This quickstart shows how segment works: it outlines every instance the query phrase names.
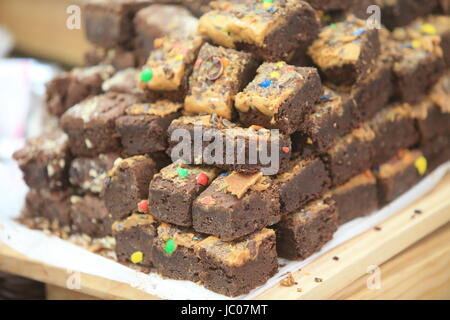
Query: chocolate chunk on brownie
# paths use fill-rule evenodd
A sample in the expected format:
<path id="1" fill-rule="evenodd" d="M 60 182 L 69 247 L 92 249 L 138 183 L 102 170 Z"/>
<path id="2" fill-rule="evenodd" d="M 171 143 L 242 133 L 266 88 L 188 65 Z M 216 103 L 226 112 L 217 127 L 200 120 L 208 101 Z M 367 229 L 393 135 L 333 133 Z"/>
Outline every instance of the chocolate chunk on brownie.
<path id="1" fill-rule="evenodd" d="M 105 186 L 102 194 L 105 200 L 106 205 L 110 213 L 115 220 L 123 218 L 139 210 L 138 206 L 141 201 L 147 199 L 149 184 L 154 175 L 158 170 L 156 163 L 148 156 L 135 156 L 118 161 L 109 172 L 105 182 Z"/>
<path id="2" fill-rule="evenodd" d="M 441 164 L 450 160 L 450 135 L 443 136 L 438 136 L 429 141 L 425 141 L 421 143 L 420 148 L 423 152 L 424 155 L 427 160 L 428 171 L 431 172 Z"/>
<path id="3" fill-rule="evenodd" d="M 329 149 L 338 138 L 350 132 L 359 122 L 359 110 L 353 98 L 345 93 L 340 94 L 331 89 L 324 87 L 323 94 L 317 103 L 313 107 L 313 113 L 306 117 L 306 119 L 301 123 L 299 131 L 309 139 L 309 142 L 318 153 L 322 153 Z"/>
<path id="4" fill-rule="evenodd" d="M 279 221 L 281 215 L 278 191 L 277 186 L 272 179 L 259 173 L 246 175 L 235 172 L 228 174 L 224 174 L 215 179 L 207 189 L 201 193 L 194 202 L 192 210 L 193 227 L 195 231 L 212 235 L 225 240 L 235 239 L 244 236 L 264 227 L 272 225 Z"/>
<path id="5" fill-rule="evenodd" d="M 377 114 L 369 123 L 369 125 L 375 134 L 372 144 L 373 153 L 372 162 L 373 166 L 378 166 L 392 158 L 399 150 L 414 146 L 419 140 L 419 133 L 415 126 L 413 110 L 409 104 L 395 104 L 384 109 Z"/>
<path id="6" fill-rule="evenodd" d="M 70 209 L 70 202 L 71 190 L 55 190 L 51 191 L 46 189 L 30 189 L 26 196 L 25 203 L 25 213 L 27 217 L 38 218 L 44 218 L 53 224 L 55 223 L 61 227 L 67 226 L 71 226 Z"/>
<path id="7" fill-rule="evenodd" d="M 29 139 L 21 150 L 15 152 L 13 155 L 23 173 L 26 184 L 31 188 L 37 188 L 60 189 L 65 188 L 68 184 L 68 168 L 70 164 L 71 157 L 68 146 L 68 138 L 66 134 L 59 130 L 43 134 L 35 138 Z"/>
<path id="8" fill-rule="evenodd" d="M 306 116 L 312 112 L 313 105 L 320 97 L 322 92 L 320 78 L 316 69 L 290 66 L 283 62 L 276 63 L 263 63 L 257 70 L 257 75 L 249 85 L 241 92 L 236 95 L 235 102 L 236 109 L 238 110 L 241 122 L 246 125 L 258 125 L 268 128 L 276 128 L 288 134 L 298 130 L 299 126 Z"/>
<path id="9" fill-rule="evenodd" d="M 332 237 L 338 226 L 338 213 L 334 201 L 328 198 L 323 198 L 310 203 L 299 211 L 283 217 L 281 221 L 275 226 L 277 252 L 280 257 L 292 260 L 304 260 L 322 248 Z"/>
<path id="10" fill-rule="evenodd" d="M 294 0 L 275 0 L 273 1 L 245 1 L 238 3 L 224 2 L 216 4 L 215 9 L 202 16 L 199 22 L 199 33 L 210 38 L 218 45 L 253 52 L 264 60 L 273 61 L 288 60 L 297 49 L 310 43 L 317 35 L 319 28 L 319 21 L 312 7 L 305 2 Z"/>
<path id="11" fill-rule="evenodd" d="M 378 29 L 366 29 L 366 21 L 358 19 L 351 15 L 344 21 L 332 24 L 323 28 L 318 37 L 308 49 L 308 53 L 314 62 L 325 76 L 328 81 L 337 85 L 352 85 L 365 77 L 374 65 L 380 53 L 380 46 L 378 33 Z"/>
<path id="12" fill-rule="evenodd" d="M 411 151 L 405 150 L 401 150 L 396 156 L 375 170 L 377 181 L 380 205 L 385 205 L 397 198 L 412 187 L 419 181 L 420 181 L 423 175 L 427 173 L 427 161 L 420 151 L 416 150 Z"/>
<path id="13" fill-rule="evenodd" d="M 103 82 L 102 86 L 102 90 L 106 92 L 112 92 L 123 93 L 137 96 L 140 100 L 145 101 L 145 96 L 144 91 L 138 87 L 138 79 L 140 72 L 138 69 L 132 68 L 126 68 L 117 72 L 109 79 Z"/>
<path id="14" fill-rule="evenodd" d="M 440 45 L 441 41 L 439 36 L 418 32 L 412 28 L 398 28 L 393 33 L 394 38 L 398 43 L 399 60 L 395 62 L 393 70 L 396 84 L 395 93 L 397 99 L 409 103 L 418 103 L 421 99 L 434 84 L 444 72 L 445 66 L 442 49 Z"/>
<path id="15" fill-rule="evenodd" d="M 177 225 L 187 227 L 192 225 L 192 205 L 197 196 L 206 189 L 219 173 L 218 169 L 212 167 L 187 165 L 180 161 L 163 168 L 158 174 L 156 174 L 153 178 L 150 184 L 149 191 L 149 202 L 151 205 L 151 213 L 158 220 Z"/>
<path id="16" fill-rule="evenodd" d="M 129 107 L 125 110 L 125 115 L 116 119 L 116 128 L 121 140 L 123 151 L 126 155 L 135 155 L 160 151 L 164 151 L 167 147 L 167 129 L 172 121 L 180 116 L 180 110 L 183 106 L 178 103 L 173 103 L 166 100 L 161 100 L 154 103 L 142 104 L 136 104 Z"/>
<path id="17" fill-rule="evenodd" d="M 194 64 L 193 72 L 189 80 L 189 87 L 185 101 L 185 110 L 190 113 L 203 113 L 216 114 L 230 120 L 233 115 L 233 110 L 235 95 L 245 87 L 251 80 L 254 76 L 257 65 L 256 61 L 251 54 L 215 46 L 205 43 L 201 48 L 197 59 Z"/>
<path id="18" fill-rule="evenodd" d="M 76 157 L 71 163 L 69 171 L 69 180 L 72 185 L 78 187 L 84 192 L 99 194 L 103 189 L 106 177 L 109 170 L 113 167 L 114 163 L 119 157 L 119 155 L 115 153 L 108 153 L 106 154 L 101 154 L 96 157 L 91 158 L 83 157 Z"/>
<path id="19" fill-rule="evenodd" d="M 152 0 L 91 0 L 86 3 L 84 7 L 84 21 L 86 38 L 91 42 L 102 47 L 109 48 L 118 46 L 127 47 L 133 46 L 131 42 L 135 34 L 134 26 L 132 22 L 133 18 L 137 11 L 151 4 Z"/>
<path id="20" fill-rule="evenodd" d="M 418 17 L 427 15 L 433 12 L 439 2 L 435 0 L 377 0 L 375 2 L 381 9 L 381 23 L 391 29 L 398 27 L 407 25 L 408 24 Z"/>
<path id="21" fill-rule="evenodd" d="M 146 91 L 148 98 L 152 101 L 159 99 L 168 99 L 174 101 L 184 101 L 188 87 L 188 80 L 194 66 L 199 51 L 204 41 L 202 37 L 195 35 L 183 37 L 177 36 L 169 36 L 154 40 L 155 48 L 151 53 L 140 75 L 139 86 Z"/>
<path id="22" fill-rule="evenodd" d="M 100 65 L 91 67 L 77 68 L 57 76 L 46 84 L 46 95 L 45 97 L 47 109 L 51 115 L 60 116 L 68 109 L 88 97 L 100 94 L 102 90 L 102 83 L 113 75 L 115 69 L 109 65 Z"/>
<path id="23" fill-rule="evenodd" d="M 149 214 L 132 214 L 132 215 L 123 220 L 114 222 L 112 229 L 114 237 L 116 241 L 116 245 L 115 249 L 118 261 L 125 264 L 134 264 L 148 269 L 153 266 L 153 260 L 152 256 L 153 246 L 153 242 L 157 234 L 156 232 L 157 224 L 153 217 Z"/>
<path id="24" fill-rule="evenodd" d="M 290 213 L 298 210 L 309 202 L 318 198 L 330 187 L 330 178 L 323 162 L 317 158 L 302 159 L 300 156 L 291 160 L 289 164 L 289 169 L 284 173 L 279 175 L 275 178 L 275 182 L 278 186 L 280 196 L 281 210 L 283 214 Z"/>
<path id="25" fill-rule="evenodd" d="M 105 94 L 87 99 L 66 111 L 61 118 L 60 124 L 69 137 L 69 146 L 72 153 L 79 156 L 94 156 L 102 153 L 120 151 L 120 140 L 116 133 L 115 123 L 116 119 L 123 115 L 127 107 L 139 102 L 137 97 L 130 95 L 110 92 Z"/>
<path id="26" fill-rule="evenodd" d="M 329 195 L 335 202 L 339 217 L 339 224 L 342 224 L 356 218 L 365 216 L 375 211 L 378 207 L 377 184 L 375 176 L 368 170 L 362 174 L 355 176 L 346 183 L 337 187 L 330 191 Z"/>
<path id="27" fill-rule="evenodd" d="M 114 221 L 106 208 L 104 200 L 100 197 L 88 194 L 82 197 L 78 196 L 71 196 L 70 199 L 71 206 L 70 207 L 70 215 L 72 223 L 72 230 L 74 233 L 87 235 L 93 238 L 100 238 L 112 235 L 112 225 Z"/>
<path id="28" fill-rule="evenodd" d="M 338 186 L 343 184 L 353 177 L 371 168 L 373 147 L 375 136 L 374 132 L 366 125 L 364 125 L 359 128 L 355 129 L 350 133 L 338 139 L 334 146 L 327 151 L 323 156 L 323 158 L 329 170 L 332 184 L 333 187 Z"/>
<path id="29" fill-rule="evenodd" d="M 153 42 L 155 39 L 171 35 L 175 35 L 183 37 L 195 34 L 198 26 L 198 19 L 193 16 L 187 9 L 181 6 L 177 5 L 154 4 L 138 11 L 135 16 L 133 21 L 135 26 L 136 33 L 135 46 L 143 58 L 147 59 L 150 53 L 154 49 Z"/>
<path id="30" fill-rule="evenodd" d="M 291 141 L 289 136 L 278 132 L 274 132 L 257 126 L 246 128 L 239 127 L 235 124 L 225 119 L 212 115 L 203 115 L 199 116 L 183 116 L 173 121 L 169 127 L 169 146 L 168 153 L 171 154 L 172 160 L 182 159 L 189 163 L 212 165 L 228 170 L 250 173 L 261 171 L 267 175 L 273 175 L 286 169 L 291 155 Z M 197 149 L 195 145 L 198 141 L 202 142 Z"/>

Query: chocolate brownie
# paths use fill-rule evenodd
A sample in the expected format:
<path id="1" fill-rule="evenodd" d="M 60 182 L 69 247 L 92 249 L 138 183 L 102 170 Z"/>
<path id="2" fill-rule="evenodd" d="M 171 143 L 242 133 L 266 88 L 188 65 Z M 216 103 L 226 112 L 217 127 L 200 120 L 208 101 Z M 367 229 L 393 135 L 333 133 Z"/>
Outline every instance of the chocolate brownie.
<path id="1" fill-rule="evenodd" d="M 156 39 L 154 43 L 155 49 L 151 52 L 146 64 L 143 68 L 140 76 L 139 83 L 140 88 L 145 90 L 150 101 L 154 101 L 158 99 L 168 99 L 174 101 L 184 101 L 188 87 L 188 80 L 191 73 L 199 51 L 204 41 L 200 36 L 193 35 L 188 37 L 170 36 Z"/>
<path id="2" fill-rule="evenodd" d="M 68 146 L 68 139 L 67 135 L 58 129 L 52 132 L 43 134 L 35 138 L 29 139 L 21 150 L 15 152 L 13 155 L 23 173 L 25 182 L 29 187 L 38 189 L 42 188 L 55 189 L 60 189 L 65 188 L 68 184 L 68 168 L 70 164 L 71 157 Z"/>
<path id="3" fill-rule="evenodd" d="M 320 98 L 322 93 L 321 86 L 321 81 L 318 73 L 315 68 L 296 67 L 288 65 L 282 61 L 277 63 L 263 63 L 257 70 L 257 75 L 244 90 L 236 95 L 235 102 L 235 106 L 239 113 L 240 119 L 242 123 L 248 126 L 253 125 L 258 125 L 268 128 L 274 128 L 279 129 L 287 134 L 291 134 L 298 129 L 301 123 L 312 111 L 314 103 Z"/>
<path id="4" fill-rule="evenodd" d="M 154 217 L 159 220 L 181 226 L 192 226 L 192 205 L 197 196 L 206 189 L 219 173 L 218 169 L 204 166 L 203 167 L 186 165 L 183 161 L 178 161 L 164 168 L 157 174 L 153 178 L 149 187 L 149 202 L 151 205 L 151 212 Z"/>
<path id="5" fill-rule="evenodd" d="M 154 49 L 153 44 L 153 40 L 169 35 L 175 35 L 183 37 L 195 34 L 198 26 L 198 19 L 193 16 L 187 9 L 181 6 L 177 5 L 154 4 L 138 11 L 134 18 L 134 23 L 136 32 L 135 45 L 141 56 L 145 59 L 147 59 L 150 53 Z"/>
<path id="6" fill-rule="evenodd" d="M 136 68 L 140 67 L 145 63 L 145 59 L 140 56 L 138 51 L 130 49 L 126 50 L 122 48 L 113 48 L 107 49 L 99 47 L 95 47 L 87 52 L 84 57 L 86 65 L 91 66 L 99 64 L 104 65 L 112 65 L 115 69 L 120 70 L 128 68 Z"/>
<path id="7" fill-rule="evenodd" d="M 307 2 L 311 5 L 314 9 L 322 11 L 328 11 L 343 10 L 347 9 L 353 5 L 355 1 L 356 0 L 304 0 Z"/>
<path id="8" fill-rule="evenodd" d="M 78 196 L 71 196 L 70 201 L 71 205 L 70 210 L 70 214 L 72 225 L 72 231 L 77 234 L 84 234 L 89 236 L 92 238 L 101 238 L 112 235 L 112 225 L 114 221 L 106 208 L 104 200 L 98 196 L 86 195 L 82 197 Z"/>
<path id="9" fill-rule="evenodd" d="M 68 72 L 65 72 L 57 76 L 46 84 L 46 95 L 45 97 L 47 110 L 51 114 L 59 117 L 68 109 L 88 97 L 97 95 L 101 93 L 103 81 L 111 77 L 115 71 L 113 67 L 109 65 L 99 65 L 90 67 L 76 68 Z"/>
<path id="10" fill-rule="evenodd" d="M 320 154 L 329 149 L 338 138 L 350 132 L 359 122 L 359 114 L 360 110 L 357 106 L 354 99 L 346 93 L 341 94 L 324 86 L 323 93 L 319 100 L 313 107 L 313 113 L 310 115 L 301 123 L 299 131 L 309 139 L 314 149 Z"/>
<path id="11" fill-rule="evenodd" d="M 278 266 L 275 244 L 275 235 L 273 230 L 265 229 L 254 233 L 242 239 L 230 242 L 223 241 L 213 236 L 205 236 L 186 230 L 178 229 L 163 223 L 158 229 L 158 237 L 154 240 L 153 255 L 153 261 L 158 273 L 170 278 L 181 280 L 200 281 L 207 289 L 229 296 L 237 296 L 247 293 L 258 286 L 263 284 L 276 273 Z"/>
<path id="12" fill-rule="evenodd" d="M 424 99 L 422 102 L 416 105 L 412 106 L 413 112 L 416 119 L 417 126 L 420 136 L 421 143 L 425 143 L 426 141 L 430 141 L 434 138 L 438 136 L 450 135 L 450 110 L 445 112 L 436 104 L 432 100 L 428 99 Z"/>
<path id="13" fill-rule="evenodd" d="M 281 221 L 275 226 L 276 238 L 276 244 L 278 256 L 291 260 L 304 260 L 322 248 L 332 237 L 338 226 L 338 212 L 336 207 L 334 201 L 328 198 L 323 198 L 310 203 L 299 211 L 283 217 Z"/>
<path id="14" fill-rule="evenodd" d="M 323 158 L 328 168 L 331 178 L 332 186 L 335 187 L 343 184 L 353 177 L 367 170 L 371 167 L 375 134 L 367 125 L 363 125 L 359 128 L 355 129 L 347 135 L 338 139 L 334 146 L 327 151 L 323 156 Z"/>
<path id="15" fill-rule="evenodd" d="M 102 153 L 120 151 L 120 140 L 116 133 L 115 123 L 116 119 L 123 115 L 127 107 L 139 102 L 137 97 L 130 95 L 111 92 L 105 94 L 87 99 L 66 111 L 61 118 L 60 123 L 63 129 L 69 135 L 69 146 L 72 153 L 79 156 L 94 156 Z"/>
<path id="16" fill-rule="evenodd" d="M 257 65 L 256 61 L 251 54 L 215 46 L 205 43 L 201 48 L 194 66 L 192 74 L 189 80 L 189 87 L 187 95 L 185 99 L 185 110 L 190 113 L 205 113 L 216 114 L 230 120 L 233 115 L 233 108 L 235 95 L 245 87 L 251 80 L 254 76 Z"/>
<path id="17" fill-rule="evenodd" d="M 427 160 L 428 167 L 428 171 L 431 172 L 435 169 L 441 164 L 450 160 L 450 135 L 446 135 L 444 136 L 438 136 L 430 141 L 426 141 L 421 143 L 420 147 L 424 155 Z"/>
<path id="18" fill-rule="evenodd" d="M 83 10 L 85 31 L 86 38 L 91 42 L 102 47 L 109 48 L 118 46 L 125 47 L 131 47 L 133 43 L 130 43 L 134 37 L 135 33 L 133 22 L 133 18 L 137 11 L 151 4 L 154 1 L 148 0 L 90 0 L 85 5 Z"/>
<path id="19" fill-rule="evenodd" d="M 132 68 L 126 68 L 117 72 L 109 79 L 103 82 L 102 86 L 102 90 L 106 92 L 112 92 L 123 93 L 137 96 L 140 100 L 145 101 L 145 96 L 144 91 L 138 87 L 138 79 L 140 72 L 138 69 Z"/>
<path id="20" fill-rule="evenodd" d="M 136 104 L 129 107 L 125 110 L 125 115 L 117 118 L 116 123 L 116 129 L 121 139 L 124 154 L 129 155 L 135 155 L 160 151 L 164 151 L 167 147 L 167 130 L 171 122 L 182 114 L 179 112 L 182 107 L 180 103 L 175 103 L 165 100 L 161 100 L 154 103 L 144 104 Z"/>
<path id="21" fill-rule="evenodd" d="M 366 29 L 366 21 L 358 19 L 351 15 L 344 21 L 331 24 L 323 28 L 318 37 L 308 49 L 308 53 L 312 60 L 320 69 L 328 81 L 337 85 L 352 85 L 365 77 L 374 66 L 376 60 L 380 54 L 380 46 L 378 33 L 378 29 Z"/>
<path id="22" fill-rule="evenodd" d="M 212 115 L 203 115 L 199 116 L 183 116 L 173 121 L 169 127 L 169 147 L 168 152 L 171 156 L 173 161 L 182 159 L 191 164 L 200 164 L 213 165 L 228 170 L 232 170 L 249 173 L 260 171 L 267 175 L 273 175 L 286 169 L 291 155 L 291 141 L 289 136 L 275 132 L 256 126 L 248 128 L 243 128 L 225 119 Z"/>
<path id="23" fill-rule="evenodd" d="M 302 157 L 298 157 L 291 160 L 289 164 L 289 169 L 284 173 L 279 175 L 274 179 L 279 189 L 281 208 L 283 214 L 294 212 L 309 202 L 318 198 L 327 190 L 330 185 L 330 178 L 323 162 L 317 158 L 303 159 Z"/>
<path id="24" fill-rule="evenodd" d="M 376 0 L 374 3 L 381 7 L 381 23 L 386 26 L 390 29 L 397 27 L 404 26 L 408 24 L 418 17 L 427 15 L 433 12 L 439 2 L 436 0 Z"/>
<path id="25" fill-rule="evenodd" d="M 103 190 L 104 184 L 108 171 L 113 168 L 114 163 L 119 157 L 119 155 L 115 153 L 109 153 L 105 154 L 101 154 L 94 158 L 78 157 L 71 162 L 69 172 L 69 180 L 72 185 L 81 189 L 82 192 L 88 192 L 98 194 Z"/>
<path id="26" fill-rule="evenodd" d="M 125 264 L 132 264 L 141 266 L 147 269 L 151 268 L 153 265 L 152 253 L 153 249 L 153 241 L 157 234 L 156 232 L 157 224 L 153 217 L 149 214 L 132 214 L 132 215 L 123 220 L 114 222 L 112 229 L 114 237 L 116 241 L 116 245 L 115 249 L 118 261 Z"/>
<path id="27" fill-rule="evenodd" d="M 34 218 L 38 217 L 47 219 L 50 223 L 54 224 L 55 223 L 61 227 L 67 226 L 71 226 L 70 209 L 70 201 L 71 191 L 67 189 L 65 190 L 55 190 L 51 191 L 46 189 L 30 189 L 25 198 L 25 206 L 24 210 L 26 216 Z"/>
<path id="28" fill-rule="evenodd" d="M 378 208 L 377 183 L 373 174 L 368 169 L 367 171 L 352 178 L 346 183 L 331 190 L 329 195 L 335 202 L 339 217 L 339 224 L 342 224 L 356 218 L 368 215 L 373 212 Z"/>
<path id="29" fill-rule="evenodd" d="M 381 111 L 370 121 L 369 125 L 375 134 L 372 144 L 373 153 L 372 162 L 373 166 L 378 166 L 392 158 L 401 149 L 405 149 L 414 146 L 419 140 L 419 133 L 415 126 L 413 110 L 409 104 L 396 104 L 386 108 Z"/>
<path id="30" fill-rule="evenodd" d="M 398 28 L 393 33 L 394 38 L 398 41 L 398 50 L 400 59 L 394 63 L 394 72 L 396 87 L 396 98 L 407 103 L 416 103 L 420 101 L 423 96 L 434 84 L 444 72 L 445 66 L 442 49 L 440 45 L 441 40 L 439 36 L 424 33 L 414 32 L 409 28 Z"/>
<path id="31" fill-rule="evenodd" d="M 450 13 L 450 0 L 438 0 L 439 4 L 439 11 L 444 14 L 449 15 Z"/>
<path id="32" fill-rule="evenodd" d="M 382 165 L 375 170 L 376 174 L 378 189 L 378 194 L 380 205 L 385 205 L 397 198 L 416 184 L 421 179 L 423 175 L 427 173 L 427 161 L 420 151 L 416 150 L 411 151 L 405 150 L 401 150 L 398 155 Z"/>
<path id="33" fill-rule="evenodd" d="M 288 60 L 296 50 L 309 44 L 317 35 L 320 23 L 312 7 L 305 2 L 296 0 L 275 0 L 271 1 L 244 1 L 239 3 L 223 2 L 217 4 L 213 10 L 200 17 L 198 32 L 202 35 L 206 36 L 213 40 L 216 44 L 231 48 L 253 52 L 264 60 L 273 61 Z"/>
<path id="34" fill-rule="evenodd" d="M 156 162 L 148 156 L 135 156 L 118 161 L 109 172 L 105 182 L 105 186 L 102 194 L 109 212 L 115 220 L 123 218 L 139 210 L 139 205 L 142 200 L 146 200 L 148 196 L 148 192 L 149 184 L 154 175 L 158 170 Z"/>
<path id="35" fill-rule="evenodd" d="M 235 172 L 228 174 L 224 174 L 215 179 L 207 189 L 200 194 L 193 204 L 192 212 L 193 226 L 195 231 L 212 235 L 225 240 L 231 240 L 244 236 L 264 227 L 272 225 L 279 221 L 281 215 L 280 211 L 279 194 L 277 186 L 272 179 L 259 173 L 246 175 Z"/>

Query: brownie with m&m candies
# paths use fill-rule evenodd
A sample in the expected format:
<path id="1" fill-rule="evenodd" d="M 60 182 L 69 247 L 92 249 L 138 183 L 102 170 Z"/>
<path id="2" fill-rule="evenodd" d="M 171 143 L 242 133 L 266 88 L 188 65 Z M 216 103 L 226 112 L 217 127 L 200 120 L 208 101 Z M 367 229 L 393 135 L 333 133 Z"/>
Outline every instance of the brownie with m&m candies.
<path id="1" fill-rule="evenodd" d="M 244 174 L 236 172 L 228 174 L 223 174 L 214 180 L 207 189 L 200 194 L 194 202 L 192 210 L 193 227 L 195 231 L 212 235 L 225 240 L 233 240 L 251 233 L 264 227 L 272 225 L 279 221 L 281 216 L 279 198 L 277 186 L 270 177 L 263 176 L 261 172 L 250 174 Z"/>
<path id="2" fill-rule="evenodd" d="M 397 198 L 416 184 L 427 172 L 427 160 L 419 150 L 400 150 L 396 156 L 381 165 L 374 171 L 377 179 L 378 191 L 380 205 L 385 205 Z"/>
<path id="3" fill-rule="evenodd" d="M 232 3 L 226 0 L 214 5 L 214 10 L 207 13 L 200 18 L 198 32 L 211 39 L 215 43 L 225 47 L 252 52 L 264 60 L 273 61 L 286 60 L 290 59 L 296 50 L 307 46 L 317 35 L 319 28 L 319 21 L 314 10 L 308 3 L 296 0 L 259 0 L 255 1 L 243 1 L 239 3 Z"/>
<path id="4" fill-rule="evenodd" d="M 443 136 L 438 136 L 434 138 L 430 141 L 426 141 L 420 144 L 420 148 L 423 152 L 424 155 L 427 160 L 427 165 L 430 172 L 445 162 L 450 160 L 450 135 L 441 135 Z"/>
<path id="5" fill-rule="evenodd" d="M 115 222 L 112 226 L 112 231 L 116 242 L 115 251 L 119 262 L 129 265 L 132 264 L 141 267 L 146 271 L 150 271 L 150 269 L 153 265 L 153 260 L 152 256 L 153 248 L 153 242 L 157 234 L 156 229 L 158 224 L 154 219 L 152 215 L 148 214 L 135 213 L 124 219 Z"/>
<path id="6" fill-rule="evenodd" d="M 240 121 L 247 126 L 254 125 L 258 125 L 268 128 L 276 128 L 287 134 L 291 134 L 298 129 L 300 124 L 312 110 L 314 104 L 320 97 L 322 93 L 320 77 L 316 69 L 290 66 L 283 62 L 276 63 L 263 63 L 257 70 L 257 75 L 247 86 L 244 90 L 236 95 L 235 102 L 235 106 L 239 113 Z"/>
<path id="7" fill-rule="evenodd" d="M 192 225 L 192 205 L 197 196 L 206 189 L 219 174 L 219 169 L 205 166 L 194 166 L 185 164 L 183 161 L 178 161 L 164 168 L 154 176 L 150 183 L 149 190 L 149 202 L 151 205 L 151 213 L 158 220 L 177 225 L 188 227 Z"/>
<path id="8" fill-rule="evenodd" d="M 116 119 L 116 128 L 117 132 L 120 137 L 124 153 L 129 156 L 160 151 L 164 151 L 167 147 L 167 130 L 171 122 L 181 115 L 180 111 L 183 105 L 166 100 L 161 100 L 153 103 L 143 104 L 135 104 L 126 108 L 124 115 Z"/>
<path id="9" fill-rule="evenodd" d="M 323 198 L 308 203 L 305 207 L 294 213 L 284 216 L 280 222 L 275 225 L 276 239 L 276 244 L 278 256 L 284 258 L 291 260 L 304 260 L 322 248 L 328 241 L 332 239 L 334 233 L 338 227 L 338 213 L 334 201 L 329 198 Z"/>
<path id="10" fill-rule="evenodd" d="M 202 113 L 215 114 L 230 120 L 232 119 L 235 96 L 239 92 L 249 83 L 254 76 L 257 66 L 257 62 L 251 54 L 221 47 L 217 47 L 205 42 L 201 48 L 197 59 L 194 64 L 194 68 L 189 80 L 189 88 L 184 103 L 185 110 L 189 113 L 193 113 L 198 114 Z"/>
<path id="11" fill-rule="evenodd" d="M 376 60 L 380 54 L 380 43 L 377 29 L 367 29 L 366 25 L 366 21 L 358 19 L 351 15 L 343 21 L 331 24 L 323 28 L 318 37 L 311 45 L 308 49 L 308 53 L 312 60 L 317 65 L 328 81 L 336 85 L 345 85 L 349 86 L 354 84 L 365 77 L 375 65 Z"/>
<path id="12" fill-rule="evenodd" d="M 46 102 L 46 106 L 49 113 L 56 116 L 60 116 L 68 109 L 88 97 L 97 95 L 102 92 L 102 83 L 113 75 L 115 70 L 111 65 L 100 65 L 81 68 L 76 68 L 70 71 L 62 73 L 54 78 L 46 84 L 46 94 L 45 98 Z"/>
<path id="13" fill-rule="evenodd" d="M 175 36 L 168 36 L 164 38 L 159 38 L 154 41 L 155 49 L 151 52 L 146 64 L 143 68 L 139 80 L 139 87 L 146 91 L 147 98 L 153 101 L 159 99 L 168 99 L 174 101 L 181 101 L 185 98 L 188 87 L 188 80 L 194 66 L 199 51 L 204 41 L 202 37 L 195 35 L 183 37 Z"/>

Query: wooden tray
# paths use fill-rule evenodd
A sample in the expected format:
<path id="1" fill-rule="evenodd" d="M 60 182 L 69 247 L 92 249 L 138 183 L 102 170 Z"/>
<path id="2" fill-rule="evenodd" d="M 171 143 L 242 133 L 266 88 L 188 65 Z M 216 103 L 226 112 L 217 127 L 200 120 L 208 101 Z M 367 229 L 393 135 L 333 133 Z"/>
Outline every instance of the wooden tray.
<path id="1" fill-rule="evenodd" d="M 439 298 L 450 298 L 450 240 L 450 174 L 447 174 L 434 190 L 414 203 L 386 220 L 375 228 L 367 231 L 323 255 L 307 266 L 293 274 L 296 285 L 289 287 L 284 287 L 278 284 L 257 297 L 257 299 L 292 299 L 361 298 L 387 297 L 412 298 L 424 297 Z M 66 270 L 32 260 L 0 243 L 0 270 L 23 276 L 43 282 L 56 290 L 63 290 L 70 275 Z M 159 298 L 125 284 L 86 274 L 81 274 L 81 289 L 76 292 L 78 297 L 86 298 L 86 295 L 104 299 L 157 299 Z M 368 266 L 381 266 L 381 288 L 377 290 L 369 290 L 366 285 Z M 428 238 L 406 251 L 404 250 L 428 235 Z M 58 293 L 69 299 L 66 291 Z"/>

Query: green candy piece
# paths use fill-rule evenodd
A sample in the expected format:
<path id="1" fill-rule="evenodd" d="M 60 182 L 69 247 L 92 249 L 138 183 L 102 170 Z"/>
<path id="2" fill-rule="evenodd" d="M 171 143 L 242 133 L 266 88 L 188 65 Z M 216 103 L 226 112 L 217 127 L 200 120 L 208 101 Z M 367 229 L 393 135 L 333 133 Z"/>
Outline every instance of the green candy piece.
<path id="1" fill-rule="evenodd" d="M 171 254 L 175 251 L 175 244 L 172 238 L 171 238 L 166 242 L 165 249 L 166 253 Z"/>
<path id="2" fill-rule="evenodd" d="M 178 176 L 181 178 L 185 178 L 189 173 L 189 171 L 188 170 L 184 168 L 178 167 L 177 170 Z"/>
<path id="3" fill-rule="evenodd" d="M 263 0 L 263 3 L 273 3 L 273 0 Z"/>
<path id="4" fill-rule="evenodd" d="M 153 76 L 153 74 L 152 69 L 148 68 L 145 68 L 142 72 L 140 78 L 141 76 L 141 81 L 145 83 L 150 82 Z"/>
<path id="5" fill-rule="evenodd" d="M 333 24 L 330 24 L 330 27 L 335 29 L 337 26 L 335 23 L 331 23 Z"/>

